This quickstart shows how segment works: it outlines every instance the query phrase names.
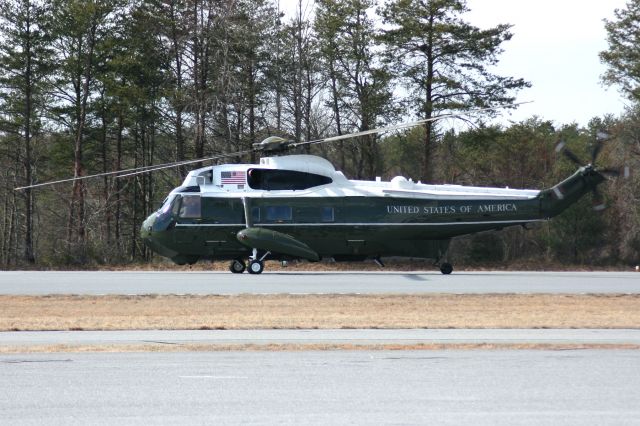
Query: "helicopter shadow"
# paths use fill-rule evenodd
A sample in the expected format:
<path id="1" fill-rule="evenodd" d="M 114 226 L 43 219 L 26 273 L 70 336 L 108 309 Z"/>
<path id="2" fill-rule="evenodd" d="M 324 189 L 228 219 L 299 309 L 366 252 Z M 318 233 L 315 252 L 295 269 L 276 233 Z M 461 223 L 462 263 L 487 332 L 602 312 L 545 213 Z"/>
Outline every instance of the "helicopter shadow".
<path id="1" fill-rule="evenodd" d="M 385 272 L 351 272 L 346 274 L 343 272 L 268 272 L 269 275 L 276 275 L 286 277 L 296 276 L 297 277 L 306 277 L 315 276 L 319 277 L 334 276 L 341 276 L 343 277 L 351 275 L 356 276 L 365 276 L 378 277 Z M 388 276 L 397 276 L 406 278 L 410 280 L 419 281 L 429 281 L 425 276 L 430 275 L 441 275 L 440 272 L 419 272 L 421 273 L 391 274 Z"/>

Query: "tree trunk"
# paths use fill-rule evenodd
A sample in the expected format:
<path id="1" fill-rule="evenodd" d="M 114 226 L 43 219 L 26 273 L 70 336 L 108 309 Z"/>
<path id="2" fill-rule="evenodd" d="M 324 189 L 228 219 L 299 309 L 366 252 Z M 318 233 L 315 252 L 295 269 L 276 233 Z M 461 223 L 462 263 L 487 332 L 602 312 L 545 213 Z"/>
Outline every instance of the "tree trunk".
<path id="1" fill-rule="evenodd" d="M 17 225 L 17 214 L 16 195 L 15 190 L 11 196 L 10 214 L 8 228 L 7 254 L 6 259 L 6 264 L 8 265 L 12 264 L 15 258 L 15 253 L 17 253 L 17 248 L 14 246 L 17 241 L 17 231 L 16 233 Z"/>
<path id="2" fill-rule="evenodd" d="M 133 179 L 133 200 L 131 208 L 131 218 L 130 227 L 131 231 L 130 240 L 130 260 L 136 260 L 137 254 L 136 246 L 137 248 L 137 229 L 140 191 L 139 190 L 141 175 L 136 175 Z M 134 167 L 136 168 L 141 167 L 139 157 L 138 149 L 134 149 Z M 139 147 L 139 138 L 138 129 L 134 129 L 134 146 Z"/>
<path id="3" fill-rule="evenodd" d="M 213 16 L 212 3 L 209 3 L 209 10 L 207 11 L 206 24 L 205 23 L 205 8 L 201 2 L 195 1 L 193 11 L 194 15 L 193 59 L 194 63 L 193 72 L 193 77 L 195 89 L 195 136 L 194 140 L 196 157 L 200 158 L 204 157 L 205 132 L 205 124 L 207 108 L 207 93 L 208 73 L 210 46 L 209 39 L 211 35 L 210 32 Z M 196 167 L 201 167 L 202 163 L 198 163 Z"/>
<path id="4" fill-rule="evenodd" d="M 255 114 L 256 102 L 256 92 L 255 88 L 254 67 L 253 59 L 249 59 L 249 63 L 247 72 L 247 76 L 249 85 L 249 118 L 249 147 L 252 147 L 255 142 L 256 144 L 255 124 L 256 118 Z M 251 164 L 256 162 L 256 156 L 255 152 L 251 149 L 250 160 Z"/>
<path id="5" fill-rule="evenodd" d="M 121 203 L 122 181 L 123 180 L 115 178 L 115 201 L 114 224 L 114 237 L 115 245 L 117 248 L 117 252 L 120 253 L 121 247 Z M 118 111 L 116 145 L 116 170 L 122 170 L 122 165 L 123 149 L 122 145 L 124 124 L 122 107 L 120 107 Z"/>
<path id="6" fill-rule="evenodd" d="M 110 200 L 109 181 L 109 177 L 105 175 L 103 178 L 103 196 L 105 220 L 104 222 L 102 239 L 106 242 L 107 251 L 108 250 L 111 242 L 111 231 L 112 213 L 109 206 Z M 102 166 L 102 173 L 108 173 L 108 157 L 107 134 L 107 128 L 106 109 L 104 106 L 104 90 L 101 94 L 103 108 L 101 114 L 101 144 Z"/>
<path id="7" fill-rule="evenodd" d="M 334 69 L 334 63 L 331 59 L 329 65 L 331 70 L 330 75 L 332 94 L 332 107 L 334 115 L 336 126 L 337 135 L 342 135 L 341 120 L 341 115 L 339 107 L 339 95 L 337 87 L 337 80 L 336 73 Z M 338 147 L 339 155 L 339 170 L 344 171 L 345 169 L 345 158 L 343 141 L 339 141 Z"/>
<path id="8" fill-rule="evenodd" d="M 433 36 L 433 31 L 429 31 L 427 39 L 427 43 L 423 46 L 423 52 L 426 56 L 427 70 L 425 85 L 426 92 L 424 108 L 424 114 L 423 119 L 431 119 L 433 116 L 433 89 L 434 67 Z M 433 171 L 431 168 L 431 156 L 433 140 L 433 123 L 429 121 L 425 123 L 424 146 L 421 179 L 423 183 L 431 183 L 433 178 Z M 429 21 L 429 28 L 433 28 L 434 22 L 434 16 L 430 14 Z"/>
<path id="9" fill-rule="evenodd" d="M 176 161 L 180 162 L 185 160 L 185 151 L 183 131 L 183 116 L 184 108 L 182 73 L 182 57 L 180 53 L 180 48 L 177 24 L 178 17 L 175 8 L 175 3 L 173 0 L 170 4 L 171 28 L 171 39 L 173 50 L 176 69 L 176 81 L 175 94 L 173 98 L 174 109 L 176 113 L 175 126 L 176 132 L 175 136 L 176 152 Z M 181 178 L 185 177 L 187 173 L 186 166 L 183 165 L 178 167 L 178 172 Z"/>
<path id="10" fill-rule="evenodd" d="M 298 59 L 294 61 L 295 70 L 294 75 L 294 91 L 293 91 L 295 131 L 295 137 L 296 141 L 301 141 L 302 137 L 302 69 L 303 65 L 302 38 L 302 0 L 299 0 L 298 5 L 298 11 L 296 31 L 295 35 L 296 39 L 295 55 L 293 56 Z"/>
<path id="11" fill-rule="evenodd" d="M 311 118 L 312 110 L 313 85 L 312 78 L 312 72 L 311 67 L 309 62 L 309 58 L 306 58 L 304 62 L 305 66 L 305 81 L 306 85 L 305 108 L 304 115 L 305 133 L 305 137 L 306 141 L 312 140 Z M 310 154 L 310 145 L 305 145 L 304 148 L 305 153 Z"/>
<path id="12" fill-rule="evenodd" d="M 88 39 L 88 49 L 85 60 L 84 67 L 84 74 L 82 78 L 81 96 L 76 126 L 76 131 L 74 147 L 74 178 L 82 177 L 84 173 L 83 166 L 83 135 L 86 122 L 86 117 L 87 105 L 93 73 L 93 60 L 95 44 L 95 38 L 97 27 L 97 18 L 94 14 L 92 18 L 92 23 Z M 85 229 L 86 223 L 85 212 L 85 202 L 86 188 L 83 180 L 75 180 L 73 184 L 70 212 L 69 216 L 68 233 L 70 242 L 76 241 L 82 247 L 86 240 Z M 77 50 L 81 53 L 81 48 Z M 78 44 L 81 45 L 81 39 Z"/>
<path id="13" fill-rule="evenodd" d="M 33 110 L 33 72 L 32 65 L 30 7 L 27 5 L 27 19 L 25 23 L 26 31 L 26 45 L 25 50 L 26 64 L 24 77 L 25 87 L 25 108 L 24 115 L 25 123 L 24 127 L 25 151 L 25 156 L 24 161 L 26 186 L 33 185 L 32 133 L 32 126 L 31 121 Z M 24 251 L 24 260 L 29 263 L 35 263 L 35 256 L 33 242 L 33 223 L 34 195 L 32 190 L 29 188 L 25 190 L 25 228 Z"/>

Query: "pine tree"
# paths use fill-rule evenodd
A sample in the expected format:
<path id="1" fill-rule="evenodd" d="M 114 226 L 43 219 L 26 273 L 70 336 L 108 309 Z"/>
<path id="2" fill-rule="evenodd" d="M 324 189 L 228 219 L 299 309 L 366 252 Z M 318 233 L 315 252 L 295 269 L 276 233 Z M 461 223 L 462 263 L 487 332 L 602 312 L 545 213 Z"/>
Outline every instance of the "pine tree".
<path id="1" fill-rule="evenodd" d="M 73 177 L 77 178 L 86 174 L 85 144 L 89 129 L 91 96 L 94 90 L 98 61 L 98 46 L 110 31 L 109 24 L 116 4 L 115 0 L 103 1 L 55 0 L 53 15 L 54 25 L 52 29 L 53 45 L 56 52 L 57 70 L 55 82 L 56 109 L 55 115 L 61 125 L 65 126 L 70 135 L 73 148 Z M 69 248 L 76 247 L 78 255 L 77 260 L 81 260 L 86 254 L 86 227 L 87 223 L 86 200 L 86 188 L 84 180 L 75 180 L 73 184 L 67 224 L 67 242 Z"/>
<path id="2" fill-rule="evenodd" d="M 609 49 L 600 53 L 600 59 L 609 67 L 602 77 L 604 83 L 619 85 L 621 93 L 636 103 L 640 102 L 640 33 L 637 28 L 640 21 L 640 0 L 629 0 L 625 9 L 615 9 L 615 20 L 605 20 L 605 28 L 608 35 L 607 40 L 609 45 Z"/>
<path id="3" fill-rule="evenodd" d="M 37 152 L 34 152 L 42 131 L 42 118 L 45 114 L 45 98 L 51 65 L 51 53 L 47 29 L 49 22 L 50 5 L 46 1 L 30 0 L 6 0 L 0 6 L 0 76 L 0 97 L 4 119 L 0 122 L 1 130 L 10 135 L 7 140 L 15 144 L 17 161 L 21 164 L 23 173 L 20 186 L 34 185 L 36 179 L 35 171 Z M 33 190 L 27 189 L 18 194 L 24 200 L 23 260 L 33 264 L 36 258 L 34 243 L 34 225 L 35 195 Z"/>
<path id="4" fill-rule="evenodd" d="M 343 124 L 352 123 L 357 131 L 362 131 L 375 128 L 380 120 L 388 116 L 392 108 L 392 93 L 390 87 L 390 76 L 375 53 L 376 43 L 374 21 L 366 15 L 375 3 L 370 0 L 351 0 L 347 1 L 321 0 L 318 4 L 315 23 L 315 28 L 319 38 L 320 52 L 324 61 L 325 78 L 331 85 L 331 106 L 338 134 L 342 132 Z M 350 156 L 354 161 L 355 178 L 374 178 L 379 172 L 379 151 L 375 136 L 368 136 L 357 145 L 350 145 L 358 148 Z"/>
<path id="5" fill-rule="evenodd" d="M 513 91 L 530 86 L 525 80 L 508 77 L 502 77 L 492 73 L 488 67 L 497 64 L 502 43 L 511 39 L 510 26 L 503 24 L 484 30 L 473 26 L 463 20 L 461 15 L 468 11 L 465 0 L 395 0 L 385 5 L 380 12 L 387 27 L 383 30 L 382 39 L 385 43 L 388 61 L 410 90 L 406 100 L 420 118 L 429 119 L 448 111 L 454 112 L 514 103 Z M 435 136 L 435 125 L 429 122 L 425 124 L 425 134 L 422 169 L 422 179 L 429 182 L 433 176 L 430 163 L 432 146 Z"/>

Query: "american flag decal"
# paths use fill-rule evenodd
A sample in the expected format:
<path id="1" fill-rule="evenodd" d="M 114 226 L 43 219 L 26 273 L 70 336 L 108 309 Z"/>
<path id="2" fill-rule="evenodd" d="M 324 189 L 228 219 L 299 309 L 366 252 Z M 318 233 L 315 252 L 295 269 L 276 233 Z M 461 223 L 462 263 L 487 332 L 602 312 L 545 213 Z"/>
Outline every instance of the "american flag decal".
<path id="1" fill-rule="evenodd" d="M 221 184 L 245 184 L 245 173 L 242 171 L 221 171 Z"/>

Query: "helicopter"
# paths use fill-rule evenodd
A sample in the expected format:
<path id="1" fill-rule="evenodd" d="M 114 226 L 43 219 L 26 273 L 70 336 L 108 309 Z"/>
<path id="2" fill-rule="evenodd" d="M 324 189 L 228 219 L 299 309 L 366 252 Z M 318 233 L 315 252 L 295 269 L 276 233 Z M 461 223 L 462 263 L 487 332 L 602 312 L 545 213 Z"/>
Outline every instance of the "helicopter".
<path id="1" fill-rule="evenodd" d="M 358 261 L 372 259 L 382 266 L 382 257 L 408 257 L 432 259 L 443 274 L 450 274 L 454 268 L 445 258 L 452 237 L 546 221 L 562 212 L 588 192 L 594 193 L 597 211 L 603 208 L 597 188 L 608 174 L 618 174 L 616 170 L 596 168 L 593 164 L 605 138 L 600 138 L 593 153 L 592 163 L 579 167 L 575 173 L 551 188 L 540 190 L 426 184 L 398 176 L 388 181 L 349 180 L 326 159 L 311 155 L 264 156 L 257 164 L 228 164 L 205 167 L 190 171 L 180 186 L 171 191 L 160 209 L 145 220 L 141 228 L 141 237 L 149 248 L 179 264 L 191 264 L 201 259 L 229 260 L 230 272 L 257 274 L 263 273 L 265 260 L 303 259 L 313 262 L 328 258 L 337 261 Z M 298 145 L 277 137 L 269 137 L 255 147 L 263 152 L 277 152 Z M 578 157 L 561 144 L 557 149 L 579 165 Z"/>
<path id="2" fill-rule="evenodd" d="M 248 154 L 253 151 L 263 154 L 258 164 L 225 164 L 208 166 L 189 171 L 182 184 L 170 192 L 159 209 L 143 221 L 140 230 L 141 239 L 152 251 L 180 265 L 191 264 L 203 259 L 228 261 L 231 273 L 261 274 L 266 260 L 349 261 L 372 259 L 382 267 L 384 257 L 406 257 L 432 259 L 442 274 L 451 274 L 454 268 L 445 255 L 453 237 L 546 221 L 559 214 L 589 192 L 593 192 L 597 210 L 604 208 L 597 186 L 606 180 L 606 175 L 619 175 L 618 170 L 595 167 L 594 163 L 607 135 L 599 134 L 592 153 L 591 163 L 584 165 L 562 142 L 555 148 L 579 166 L 575 173 L 552 187 L 540 190 L 452 185 L 432 185 L 397 176 L 388 181 L 377 178 L 373 181 L 348 179 L 326 159 L 309 154 L 286 154 L 299 146 L 330 142 L 420 125 L 426 122 L 456 115 L 443 116 L 306 142 L 294 142 L 272 135 L 246 151 L 132 170 L 128 173 L 110 172 L 122 177 L 203 161 Z M 81 177 L 88 178 L 105 174 Z"/>

